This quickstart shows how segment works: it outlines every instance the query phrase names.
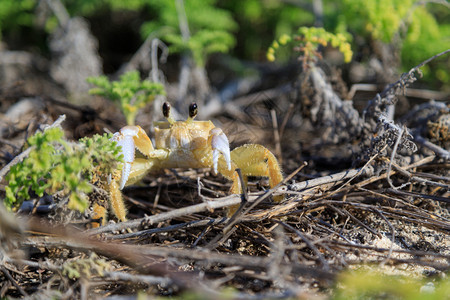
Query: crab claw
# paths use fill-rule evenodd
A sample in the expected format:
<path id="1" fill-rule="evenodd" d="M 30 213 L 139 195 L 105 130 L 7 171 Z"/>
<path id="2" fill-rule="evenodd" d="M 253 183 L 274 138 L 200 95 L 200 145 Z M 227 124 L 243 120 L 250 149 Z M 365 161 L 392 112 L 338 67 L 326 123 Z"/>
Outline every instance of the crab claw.
<path id="1" fill-rule="evenodd" d="M 211 141 L 211 146 L 213 150 L 213 164 L 214 172 L 218 174 L 218 163 L 220 152 L 224 157 L 226 161 L 228 170 L 231 170 L 231 164 L 230 151 L 229 142 L 227 137 L 223 131 L 219 128 L 215 128 L 210 131 Z"/>
<path id="2" fill-rule="evenodd" d="M 121 190 L 125 186 L 131 171 L 131 164 L 133 163 L 135 156 L 135 146 L 134 137 L 137 137 L 140 129 L 136 126 L 125 126 L 118 132 L 114 134 L 111 140 L 116 141 L 118 146 L 121 146 L 123 155 L 124 163 L 120 180 L 119 187 Z M 108 179 L 109 183 L 111 180 L 111 176 L 109 176 Z"/>

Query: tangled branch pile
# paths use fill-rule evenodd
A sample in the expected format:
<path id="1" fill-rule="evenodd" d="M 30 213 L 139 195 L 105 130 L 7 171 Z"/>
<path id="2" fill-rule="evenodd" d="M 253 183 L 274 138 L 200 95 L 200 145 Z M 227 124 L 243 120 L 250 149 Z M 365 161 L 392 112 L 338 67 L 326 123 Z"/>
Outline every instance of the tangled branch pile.
<path id="1" fill-rule="evenodd" d="M 151 294 L 173 295 L 189 291 L 211 298 L 223 297 L 250 298 L 311 297 L 331 286 L 343 269 L 377 269 L 388 274 L 404 274 L 409 276 L 437 278 L 449 270 L 450 248 L 449 193 L 450 181 L 448 160 L 450 107 L 442 102 L 428 102 L 417 106 L 407 114 L 394 119 L 395 108 L 399 94 L 415 81 L 420 64 L 370 101 L 361 116 L 350 101 L 342 101 L 320 68 L 314 67 L 303 71 L 293 85 L 262 92 L 226 103 L 219 118 L 224 125 L 230 116 L 236 120 L 233 125 L 259 137 L 260 142 L 265 120 L 276 125 L 269 130 L 275 132 L 275 147 L 284 164 L 287 178 L 279 187 L 263 191 L 264 181 L 251 180 L 249 194 L 226 196 L 229 184 L 220 177 L 210 175 L 208 170 L 172 170 L 158 177 L 150 176 L 143 181 L 149 184 L 129 188 L 126 192 L 130 208 L 129 222 L 111 224 L 95 229 L 85 230 L 83 224 L 89 217 L 71 213 L 70 217 L 61 217 L 65 210 L 55 209 L 56 198 L 45 204 L 42 199 L 34 199 L 30 215 L 12 216 L 2 209 L 0 215 L 1 296 L 71 297 L 87 299 L 89 295 L 129 294 L 141 289 Z M 299 135 L 311 141 L 299 144 L 315 154 L 303 158 L 310 164 L 306 167 L 298 159 Z M 224 208 L 241 203 L 240 209 L 230 218 L 226 218 Z M 270 201 L 273 194 L 285 194 L 285 200 L 279 204 Z M 299 123 L 307 123 L 310 129 L 298 133 Z M 251 116 L 260 115 L 262 106 L 269 114 L 257 120 Z M 284 146 L 279 145 L 280 141 L 296 135 L 292 131 L 298 135 Z M 285 118 L 279 129 L 276 120 L 277 113 Z M 314 139 L 310 132 L 321 132 L 320 139 Z M 67 105 L 65 113 L 78 114 Z M 1 172 L 2 176 L 10 168 L 6 165 Z M 255 120 L 263 123 L 263 127 L 253 124 Z M 226 287 L 234 287 L 233 292 L 227 292 Z M 43 105 L 49 105 L 49 100 L 43 100 Z"/>

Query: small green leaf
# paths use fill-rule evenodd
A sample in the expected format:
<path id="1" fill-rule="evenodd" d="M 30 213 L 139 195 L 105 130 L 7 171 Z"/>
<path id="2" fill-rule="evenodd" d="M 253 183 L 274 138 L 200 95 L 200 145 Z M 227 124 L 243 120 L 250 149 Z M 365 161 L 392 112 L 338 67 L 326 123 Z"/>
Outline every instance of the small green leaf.
<path id="1" fill-rule="evenodd" d="M 138 110 L 152 101 L 158 95 L 164 95 L 165 93 L 163 85 L 145 80 L 141 81 L 140 76 L 138 71 L 130 71 L 120 76 L 119 81 L 109 82 L 106 76 L 94 77 L 89 77 L 86 81 L 96 86 L 89 91 L 90 94 L 102 96 L 117 104 L 124 115 L 129 125 L 134 125 L 135 118 Z"/>

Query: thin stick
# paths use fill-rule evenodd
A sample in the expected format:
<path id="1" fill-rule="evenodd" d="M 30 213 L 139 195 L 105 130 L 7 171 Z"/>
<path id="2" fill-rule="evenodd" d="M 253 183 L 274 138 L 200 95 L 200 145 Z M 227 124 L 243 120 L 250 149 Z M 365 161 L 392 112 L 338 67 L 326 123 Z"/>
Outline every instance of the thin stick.
<path id="1" fill-rule="evenodd" d="M 344 208 L 342 208 L 342 210 L 332 205 L 326 205 L 331 208 L 340 214 L 344 216 L 346 216 L 352 219 L 352 220 L 363 228 L 364 228 L 374 235 L 378 237 L 381 237 L 381 234 L 368 226 L 361 221 L 350 213 L 349 211 Z"/>
<path id="2" fill-rule="evenodd" d="M 161 190 L 161 186 L 162 186 L 161 182 L 159 182 L 156 195 L 155 196 L 153 203 L 153 209 L 156 209 L 157 206 L 160 198 Z"/>
<path id="3" fill-rule="evenodd" d="M 412 256 L 430 256 L 434 258 L 439 258 L 450 259 L 450 255 L 443 254 L 435 252 L 427 251 L 414 250 L 400 249 L 393 249 L 392 252 L 399 253 L 403 253 L 408 254 Z M 337 245 L 345 247 L 362 249 L 367 250 L 372 250 L 378 252 L 388 252 L 391 250 L 388 248 L 380 248 L 368 245 L 365 245 L 353 243 L 345 243 L 340 241 L 334 240 L 330 240 L 327 242 Z"/>
<path id="4" fill-rule="evenodd" d="M 153 82 L 160 82 L 159 77 L 158 56 L 158 49 L 161 49 L 162 53 L 160 59 L 161 62 L 165 63 L 167 59 L 169 50 L 167 46 L 160 40 L 156 38 L 152 40 L 151 47 L 151 70 L 149 76 L 150 77 L 151 77 Z"/>
<path id="5" fill-rule="evenodd" d="M 427 185 L 431 185 L 441 187 L 450 190 L 450 185 L 425 179 L 421 178 L 422 177 L 412 175 L 411 173 L 405 170 L 398 165 L 391 161 L 393 167 L 401 174 L 409 178 L 410 181 L 413 181 L 422 183 Z M 448 177 L 432 175 L 432 174 L 421 173 L 423 177 L 427 177 L 428 176 L 437 180 L 441 180 L 450 181 L 450 178 Z"/>
<path id="6" fill-rule="evenodd" d="M 198 244 L 203 238 L 212 228 L 212 226 L 206 226 L 202 231 L 201 233 L 194 242 L 191 247 L 192 248 L 193 248 L 197 247 Z"/>
<path id="7" fill-rule="evenodd" d="M 294 104 L 292 103 L 290 103 L 288 111 L 284 118 L 281 126 L 280 127 L 280 131 L 279 129 L 280 135 L 280 140 L 283 137 L 285 128 L 290 118 L 293 113 L 294 109 Z"/>
<path id="8" fill-rule="evenodd" d="M 275 154 L 281 166 L 282 164 L 282 157 L 280 140 L 280 136 L 278 128 L 278 123 L 276 113 L 277 112 L 273 109 L 270 110 L 272 121 L 273 130 L 275 145 Z"/>
<path id="9" fill-rule="evenodd" d="M 405 131 L 405 126 L 403 126 L 398 134 L 398 137 L 396 141 L 392 150 L 390 161 L 388 165 L 387 173 L 387 177 L 386 178 L 391 188 L 396 190 L 401 189 L 405 186 L 410 184 L 409 182 L 402 185 L 398 187 L 395 187 L 392 182 L 390 178 L 391 171 L 392 167 L 392 162 L 394 161 L 395 155 L 397 151 L 398 146 L 403 135 Z"/>
<path id="10" fill-rule="evenodd" d="M 423 66 L 435 59 L 446 54 L 450 52 L 450 49 L 449 49 L 437 54 L 432 57 L 427 59 L 416 66 L 409 70 L 409 72 L 402 74 L 401 78 L 397 81 L 396 82 L 389 85 L 379 94 L 376 95 L 383 98 L 386 97 L 390 92 L 391 94 L 391 89 L 395 88 L 396 87 L 403 87 L 405 86 L 405 82 L 407 78 L 410 78 L 415 75 L 413 74 L 417 71 Z"/>
<path id="11" fill-rule="evenodd" d="M 248 201 L 248 194 L 247 187 L 244 181 L 241 169 L 239 168 L 237 168 L 236 171 L 238 174 L 240 182 L 243 192 L 243 199 L 242 204 L 244 204 L 245 205 Z"/>
<path id="12" fill-rule="evenodd" d="M 5 166 L 0 170 L 0 182 L 2 181 L 4 176 L 10 171 L 11 167 L 19 163 L 29 155 L 34 148 L 35 147 L 30 147 L 18 155 Z"/>
<path id="13" fill-rule="evenodd" d="M 295 176 L 300 170 L 304 168 L 307 164 L 305 161 L 303 164 L 292 173 L 284 179 L 276 186 L 270 190 L 269 190 L 261 196 L 256 199 L 239 217 L 246 214 L 256 206 L 275 192 L 280 186 L 284 184 Z M 233 222 L 229 222 L 229 223 L 223 230 L 223 232 L 226 232 L 240 220 L 237 216 L 236 218 Z"/>
<path id="14" fill-rule="evenodd" d="M 450 160 L 450 153 L 448 150 L 444 149 L 433 143 L 427 140 L 420 135 L 418 134 L 414 136 L 415 141 L 416 141 L 423 146 L 431 150 L 437 155 L 447 160 Z"/>
<path id="15" fill-rule="evenodd" d="M 232 223 L 238 218 L 243 210 L 243 209 L 248 202 L 248 196 L 247 187 L 243 179 L 242 172 L 240 168 L 237 168 L 236 171 L 238 174 L 240 182 L 243 192 L 242 196 L 242 200 L 239 207 L 231 217 L 224 229 L 223 233 L 228 236 L 227 234 L 229 230 L 233 229 L 229 225 Z M 216 242 L 220 240 L 217 237 L 217 240 L 213 238 L 213 241 L 216 240 Z"/>
<path id="16" fill-rule="evenodd" d="M 204 226 L 209 226 L 209 227 L 217 225 L 223 224 L 229 219 L 225 217 L 221 217 L 216 219 L 196 220 L 184 223 L 166 226 L 166 227 L 148 229 L 131 233 L 121 234 L 108 237 L 108 240 L 114 240 L 136 238 L 143 238 L 150 235 L 157 233 L 169 232 L 184 229 L 199 227 Z"/>
<path id="17" fill-rule="evenodd" d="M 367 179 L 357 183 L 352 186 L 343 188 L 341 187 L 341 191 L 343 191 L 351 189 L 356 188 L 356 189 L 374 182 L 380 180 L 387 178 L 387 173 L 382 174 L 376 177 L 371 177 Z M 409 169 L 426 164 L 434 160 L 436 156 L 432 155 L 420 160 L 410 165 L 404 167 L 404 169 Z M 330 176 L 335 177 L 343 176 L 347 173 L 355 173 L 364 168 L 360 168 L 355 170 L 354 169 L 327 176 L 319 178 L 314 180 L 318 180 L 320 183 L 322 178 L 325 178 Z M 336 194 L 337 191 L 332 191 L 317 199 L 320 200 L 330 196 Z M 303 185 L 309 181 L 305 181 L 307 182 L 302 182 L 297 185 Z M 348 178 L 350 174 L 342 178 L 344 179 Z M 395 174 L 395 171 L 391 171 L 391 175 Z M 336 177 L 335 180 L 336 182 Z"/>
<path id="18" fill-rule="evenodd" d="M 390 245 L 388 254 L 382 264 L 383 265 L 391 258 L 395 241 L 395 230 L 393 226 L 382 213 L 378 209 L 374 209 L 374 210 L 388 225 L 391 231 L 391 245 Z"/>
<path id="19" fill-rule="evenodd" d="M 328 262 L 325 259 L 322 254 L 319 250 L 305 235 L 295 228 L 286 223 L 279 221 L 275 220 L 275 222 L 279 224 L 293 232 L 302 239 L 305 243 L 316 255 L 326 271 L 330 269 Z"/>
<path id="20" fill-rule="evenodd" d="M 70 16 L 67 11 L 65 7 L 60 0 L 47 0 L 46 2 L 48 6 L 52 11 L 58 21 L 60 25 L 60 27 L 62 27 L 66 26 L 70 19 Z"/>
<path id="21" fill-rule="evenodd" d="M 102 233 L 113 231 L 120 231 L 129 228 L 131 229 L 140 227 L 143 224 L 153 224 L 167 220 L 170 220 L 179 217 L 210 210 L 215 209 L 227 207 L 241 203 L 241 195 L 232 195 L 213 201 L 209 200 L 202 203 L 182 208 L 175 209 L 171 211 L 134 220 L 113 224 L 111 224 L 97 228 L 88 230 L 85 232 L 89 235 L 96 235 Z M 254 201 L 259 198 L 257 195 L 249 195 L 249 202 Z"/>
<path id="22" fill-rule="evenodd" d="M 212 250 L 223 244 L 237 229 L 237 227 L 226 227 L 227 231 L 223 230 L 224 233 L 222 234 L 216 235 L 208 244 L 205 248 L 211 250 Z"/>
<path id="23" fill-rule="evenodd" d="M 10 281 L 23 296 L 27 297 L 29 296 L 22 288 L 14 279 L 6 268 L 2 266 L 0 266 L 0 271 L 2 271 L 7 279 Z"/>
<path id="24" fill-rule="evenodd" d="M 177 104 L 179 104 L 185 96 L 187 92 L 188 87 L 190 80 L 191 68 L 189 63 L 189 59 L 187 54 L 183 54 L 181 60 L 181 67 L 179 79 L 179 84 Z M 179 23 L 179 27 L 181 34 L 183 42 L 186 43 L 190 40 L 190 32 L 183 0 L 176 0 L 175 3 L 176 10 Z"/>
<path id="25" fill-rule="evenodd" d="M 119 280 L 131 282 L 138 284 L 140 284 L 144 283 L 150 285 L 158 284 L 166 286 L 170 286 L 174 284 L 174 281 L 169 278 L 157 276 L 147 275 L 142 275 L 132 274 L 121 272 L 104 272 L 104 275 L 110 279 L 114 281 L 118 281 Z"/>
<path id="26" fill-rule="evenodd" d="M 401 209 L 393 208 L 385 206 L 383 207 L 379 207 L 379 209 L 383 210 L 385 214 L 395 218 L 430 227 L 436 229 L 436 228 L 446 233 L 450 232 L 450 226 L 448 221 L 437 220 L 435 216 L 424 216 L 424 214 L 419 214 Z M 365 210 L 373 213 L 373 205 L 366 204 L 357 202 L 342 202 L 342 200 L 328 200 L 326 201 L 315 202 L 308 204 L 307 208 L 310 210 L 316 209 L 320 207 L 341 206 L 350 206 L 351 208 Z M 295 213 L 304 213 L 306 209 L 292 212 L 291 215 Z M 392 190 L 395 192 L 400 192 L 398 191 Z M 380 236 L 376 234 L 374 235 Z"/>
<path id="27" fill-rule="evenodd" d="M 388 189 L 389 192 L 393 192 L 395 194 L 413 197 L 416 198 L 424 198 L 433 200 L 446 203 L 450 203 L 450 198 L 446 197 L 442 197 L 424 194 L 421 194 L 413 192 L 402 191 L 395 189 Z"/>
<path id="28" fill-rule="evenodd" d="M 427 99 L 444 100 L 448 98 L 448 93 L 430 90 L 420 89 L 408 88 L 404 96 L 410 97 Z M 377 92 L 379 87 L 375 84 L 361 84 L 357 83 L 352 85 L 346 97 L 351 100 L 355 95 L 357 91 L 362 91 Z"/>
<path id="29" fill-rule="evenodd" d="M 434 57 L 429 58 L 418 65 L 409 71 L 410 74 L 414 69 L 414 71 L 418 69 L 428 63 L 437 58 L 446 54 L 450 52 L 450 49 L 448 49 L 444 51 L 433 56 Z"/>

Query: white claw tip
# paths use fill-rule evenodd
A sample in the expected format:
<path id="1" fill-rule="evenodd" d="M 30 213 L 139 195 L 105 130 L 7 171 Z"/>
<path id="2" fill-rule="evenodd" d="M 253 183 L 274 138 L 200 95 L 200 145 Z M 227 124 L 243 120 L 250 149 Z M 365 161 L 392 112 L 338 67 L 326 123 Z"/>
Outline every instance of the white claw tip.
<path id="1" fill-rule="evenodd" d="M 211 146 L 213 150 L 213 162 L 214 172 L 217 173 L 218 165 L 218 161 L 220 153 L 223 155 L 226 161 L 228 170 L 231 170 L 231 161 L 229 143 L 227 136 L 224 133 L 220 128 L 215 128 L 210 131 L 210 133 L 212 136 L 211 142 Z"/>
<path id="2" fill-rule="evenodd" d="M 133 137 L 138 136 L 139 128 L 135 126 L 125 126 L 117 133 L 113 134 L 112 140 L 116 141 L 118 146 L 121 146 L 124 160 L 124 163 L 120 180 L 120 189 L 123 189 L 127 181 L 131 171 L 131 164 L 133 163 L 135 156 L 135 145 Z M 111 179 L 109 175 L 108 180 L 110 184 Z"/>
<path id="3" fill-rule="evenodd" d="M 119 189 L 122 190 L 124 187 L 127 181 L 131 171 L 131 164 L 129 163 L 124 163 L 121 176 Z"/>
<path id="4" fill-rule="evenodd" d="M 218 150 L 213 150 L 213 165 L 214 173 L 217 174 L 218 172 L 218 161 L 220 153 Z"/>

